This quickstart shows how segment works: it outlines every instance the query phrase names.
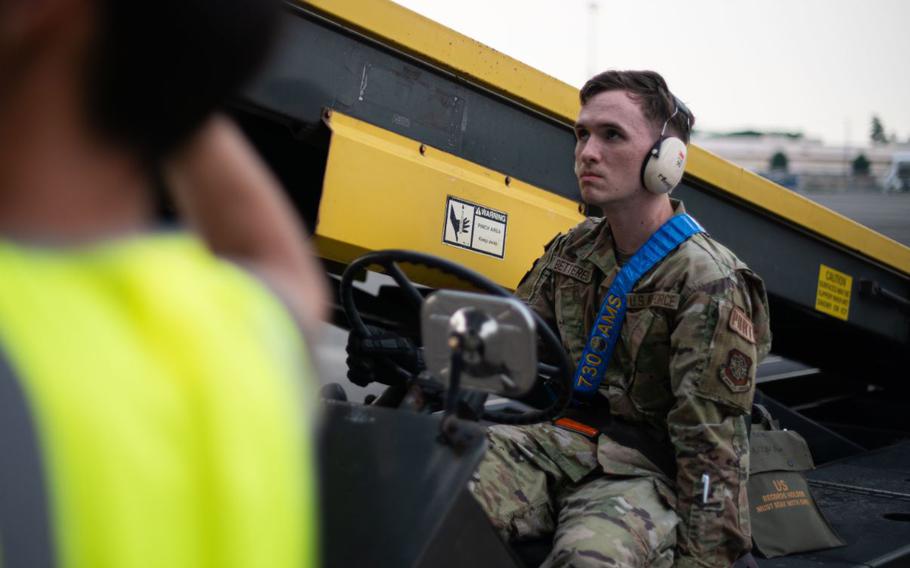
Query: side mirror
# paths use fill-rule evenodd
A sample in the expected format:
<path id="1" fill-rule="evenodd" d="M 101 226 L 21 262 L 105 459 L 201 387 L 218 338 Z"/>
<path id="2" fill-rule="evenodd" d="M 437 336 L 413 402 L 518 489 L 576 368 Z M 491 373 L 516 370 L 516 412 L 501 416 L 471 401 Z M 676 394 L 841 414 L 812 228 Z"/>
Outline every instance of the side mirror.
<path id="1" fill-rule="evenodd" d="M 449 387 L 453 357 L 457 353 L 461 358 L 460 384 L 463 388 L 491 393 L 513 398 L 527 393 L 534 385 L 537 375 L 537 336 L 534 318 L 528 307 L 516 299 L 449 290 L 441 290 L 430 295 L 422 305 L 421 324 L 426 368 L 432 379 Z"/>

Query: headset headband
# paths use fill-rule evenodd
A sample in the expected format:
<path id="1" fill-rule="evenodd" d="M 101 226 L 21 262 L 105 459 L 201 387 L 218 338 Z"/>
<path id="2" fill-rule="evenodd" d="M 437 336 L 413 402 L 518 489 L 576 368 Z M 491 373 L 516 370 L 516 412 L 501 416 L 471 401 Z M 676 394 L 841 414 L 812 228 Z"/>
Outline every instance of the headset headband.
<path id="1" fill-rule="evenodd" d="M 691 130 L 691 113 L 684 103 L 674 95 L 670 94 L 674 102 L 674 108 L 673 112 L 664 123 L 660 133 L 660 139 L 664 137 L 668 124 L 680 111 L 686 118 L 687 127 Z"/>

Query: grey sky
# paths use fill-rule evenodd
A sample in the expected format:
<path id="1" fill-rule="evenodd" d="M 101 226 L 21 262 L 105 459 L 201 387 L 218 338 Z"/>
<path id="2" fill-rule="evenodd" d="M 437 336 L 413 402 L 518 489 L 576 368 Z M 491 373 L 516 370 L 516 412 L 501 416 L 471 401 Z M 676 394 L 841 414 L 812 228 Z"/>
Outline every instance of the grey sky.
<path id="1" fill-rule="evenodd" d="M 691 107 L 702 130 L 727 130 L 747 128 L 799 130 L 833 144 L 842 144 L 847 136 L 853 143 L 866 144 L 872 114 L 879 114 L 888 134 L 894 131 L 902 142 L 910 137 L 910 0 L 674 0 L 600 0 L 596 24 L 596 64 L 598 68 L 651 68 L 663 73 L 674 92 Z M 409 8 L 577 87 L 588 76 L 587 41 L 589 0 L 397 0 Z"/>

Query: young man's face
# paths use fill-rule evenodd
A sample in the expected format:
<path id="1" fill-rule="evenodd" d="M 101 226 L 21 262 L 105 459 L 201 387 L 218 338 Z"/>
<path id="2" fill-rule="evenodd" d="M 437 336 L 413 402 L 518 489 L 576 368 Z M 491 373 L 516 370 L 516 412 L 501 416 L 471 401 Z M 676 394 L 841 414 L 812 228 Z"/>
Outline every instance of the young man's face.
<path id="1" fill-rule="evenodd" d="M 638 104 L 626 91 L 616 90 L 600 93 L 590 98 L 582 108 L 575 126 L 576 141 L 575 154 L 575 171 L 584 202 L 607 210 L 612 205 L 628 201 L 646 191 L 643 187 L 640 178 L 642 162 L 657 137 L 654 126 L 645 118 Z"/>

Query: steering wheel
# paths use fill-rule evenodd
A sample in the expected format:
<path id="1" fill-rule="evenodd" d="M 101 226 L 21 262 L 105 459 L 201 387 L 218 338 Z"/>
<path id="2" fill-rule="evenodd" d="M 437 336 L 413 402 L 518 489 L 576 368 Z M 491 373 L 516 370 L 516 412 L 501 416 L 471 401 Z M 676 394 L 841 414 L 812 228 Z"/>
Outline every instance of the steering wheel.
<path id="1" fill-rule="evenodd" d="M 511 298 L 511 294 L 491 280 L 472 270 L 436 256 L 406 250 L 390 249 L 366 254 L 352 262 L 343 273 L 339 291 L 344 311 L 354 331 L 368 338 L 371 334 L 353 300 L 353 279 L 360 271 L 374 265 L 381 266 L 403 291 L 418 311 L 426 300 L 397 264 L 402 263 L 424 266 L 455 277 L 483 291 L 496 296 Z M 571 364 L 557 336 L 542 318 L 532 310 L 538 334 L 549 351 L 557 355 L 558 359 L 556 367 L 539 363 L 537 371 L 553 375 L 557 380 L 556 397 L 548 406 L 542 409 L 518 413 L 484 410 L 483 419 L 504 424 L 529 424 L 551 420 L 564 410 L 571 398 L 572 390 Z"/>

